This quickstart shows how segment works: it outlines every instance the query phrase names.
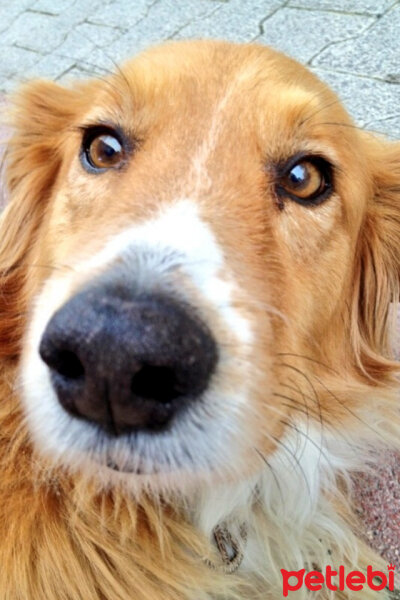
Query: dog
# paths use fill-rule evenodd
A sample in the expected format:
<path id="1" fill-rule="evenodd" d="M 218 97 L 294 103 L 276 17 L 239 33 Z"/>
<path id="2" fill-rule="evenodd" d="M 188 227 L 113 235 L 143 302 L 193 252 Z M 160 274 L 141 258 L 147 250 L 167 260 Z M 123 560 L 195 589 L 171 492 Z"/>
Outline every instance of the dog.
<path id="1" fill-rule="evenodd" d="M 367 572 L 367 568 L 388 568 L 363 542 L 351 504 L 351 472 L 373 468 L 377 449 L 399 447 L 398 363 L 391 356 L 392 305 L 400 298 L 400 145 L 357 129 L 335 94 L 299 63 L 267 47 L 212 41 L 170 42 L 144 52 L 111 75 L 65 87 L 44 80 L 27 83 L 13 99 L 12 132 L 4 158 L 9 201 L 0 223 L 0 424 L 0 591 L 3 600 L 239 600 L 282 598 L 284 573 L 324 572 L 327 567 Z M 318 585 L 311 594 L 298 577 L 287 585 L 292 598 L 359 598 L 358 592 Z M 362 598 L 390 598 L 390 591 L 364 586 Z"/>

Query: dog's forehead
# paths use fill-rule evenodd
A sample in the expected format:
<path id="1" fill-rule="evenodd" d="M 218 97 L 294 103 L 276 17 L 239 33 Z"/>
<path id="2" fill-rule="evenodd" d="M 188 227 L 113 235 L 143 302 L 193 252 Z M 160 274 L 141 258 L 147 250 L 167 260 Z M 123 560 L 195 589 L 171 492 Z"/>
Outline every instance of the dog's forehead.
<path id="1" fill-rule="evenodd" d="M 108 121 L 115 116 L 120 120 L 135 119 L 131 126 L 137 129 L 139 123 L 146 129 L 146 119 L 150 117 L 153 127 L 155 122 L 177 126 L 176 117 L 180 116 L 179 128 L 184 135 L 185 127 L 208 127 L 211 119 L 218 115 L 220 130 L 223 121 L 233 134 L 239 129 L 248 128 L 262 133 L 269 131 L 275 140 L 286 134 L 285 129 L 292 135 L 296 128 L 302 127 L 302 133 L 311 127 L 318 116 L 325 118 L 328 113 L 333 120 L 348 121 L 348 116 L 332 91 L 299 63 L 265 46 L 196 41 L 192 42 L 176 42 L 154 48 L 125 63 L 103 87 L 89 110 L 88 120 Z"/>

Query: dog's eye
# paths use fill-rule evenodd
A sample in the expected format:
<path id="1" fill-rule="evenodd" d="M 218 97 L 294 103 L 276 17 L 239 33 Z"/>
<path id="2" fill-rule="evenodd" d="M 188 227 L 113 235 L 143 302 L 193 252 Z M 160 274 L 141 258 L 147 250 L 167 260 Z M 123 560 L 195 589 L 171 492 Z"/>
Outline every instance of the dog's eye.
<path id="1" fill-rule="evenodd" d="M 107 168 L 114 167 L 121 163 L 124 155 L 122 146 L 117 138 L 108 134 L 104 134 L 98 136 L 93 140 L 88 148 L 87 153 L 88 158 L 92 165 L 97 168 Z"/>
<path id="2" fill-rule="evenodd" d="M 96 129 L 86 131 L 83 140 L 81 156 L 81 161 L 85 169 L 90 172 L 103 172 L 104 170 L 121 167 L 126 159 L 126 152 L 122 143 L 116 134 L 111 130 L 100 130 Z"/>
<path id="3" fill-rule="evenodd" d="M 332 191 L 332 167 L 328 162 L 319 157 L 306 157 L 289 164 L 278 176 L 276 191 L 280 197 L 285 196 L 301 204 L 317 205 L 328 197 Z"/>

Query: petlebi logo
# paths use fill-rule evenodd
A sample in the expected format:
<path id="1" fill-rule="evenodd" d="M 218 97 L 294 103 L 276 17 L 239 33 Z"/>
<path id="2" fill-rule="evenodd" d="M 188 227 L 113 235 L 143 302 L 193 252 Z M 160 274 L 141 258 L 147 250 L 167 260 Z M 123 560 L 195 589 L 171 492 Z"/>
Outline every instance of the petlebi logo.
<path id="1" fill-rule="evenodd" d="M 354 571 L 346 572 L 345 567 L 341 566 L 335 569 L 330 566 L 326 566 L 325 571 L 317 571 L 317 570 L 306 572 L 305 568 L 297 571 L 289 571 L 281 568 L 282 580 L 282 586 L 283 596 L 287 597 L 291 591 L 295 591 L 305 587 L 311 591 L 318 591 L 325 587 L 330 590 L 335 591 L 342 591 L 346 590 L 357 591 L 362 591 L 365 586 L 375 591 L 385 590 L 394 591 L 394 580 L 395 566 L 389 563 L 387 573 L 382 571 L 374 570 L 372 566 L 368 566 L 366 574 L 360 571 Z"/>

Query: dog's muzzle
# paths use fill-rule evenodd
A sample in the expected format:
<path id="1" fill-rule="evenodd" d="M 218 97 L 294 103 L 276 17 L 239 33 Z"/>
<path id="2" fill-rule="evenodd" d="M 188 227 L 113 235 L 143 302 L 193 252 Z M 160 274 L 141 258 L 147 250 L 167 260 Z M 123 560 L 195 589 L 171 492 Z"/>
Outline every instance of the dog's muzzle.
<path id="1" fill-rule="evenodd" d="M 124 288 L 107 289 L 104 285 L 90 287 L 76 295 L 62 306 L 49 321 L 40 342 L 40 356 L 50 369 L 52 383 L 60 403 L 70 414 L 97 424 L 114 436 L 138 430 L 162 430 L 168 427 L 179 412 L 195 401 L 200 401 L 202 392 L 206 389 L 217 364 L 217 346 L 208 328 L 189 306 L 169 296 L 149 294 L 135 297 Z"/>

